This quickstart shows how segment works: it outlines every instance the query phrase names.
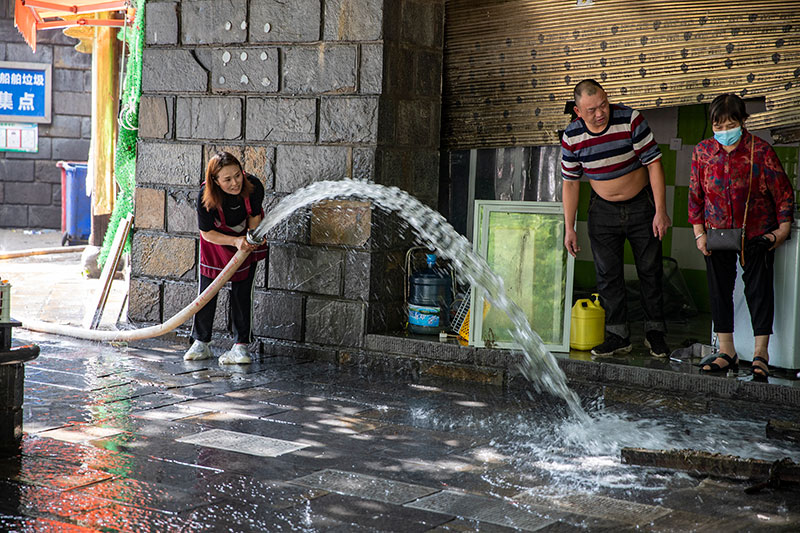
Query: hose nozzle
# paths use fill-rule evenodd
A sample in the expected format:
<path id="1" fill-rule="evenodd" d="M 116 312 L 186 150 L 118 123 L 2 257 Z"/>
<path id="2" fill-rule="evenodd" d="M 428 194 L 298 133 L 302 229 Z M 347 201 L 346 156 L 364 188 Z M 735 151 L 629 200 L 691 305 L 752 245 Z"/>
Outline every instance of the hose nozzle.
<path id="1" fill-rule="evenodd" d="M 259 238 L 257 234 L 257 228 L 253 229 L 249 229 L 246 234 L 246 241 L 250 244 L 254 246 L 260 245 L 263 241 L 263 237 Z"/>

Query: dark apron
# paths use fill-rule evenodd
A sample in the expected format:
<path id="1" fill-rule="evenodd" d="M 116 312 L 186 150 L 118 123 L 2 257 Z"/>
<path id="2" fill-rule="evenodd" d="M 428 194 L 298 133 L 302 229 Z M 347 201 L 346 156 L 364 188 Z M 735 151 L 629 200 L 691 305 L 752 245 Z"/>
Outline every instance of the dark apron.
<path id="1" fill-rule="evenodd" d="M 238 250 L 233 246 L 213 244 L 207 241 L 201 235 L 200 242 L 200 274 L 208 278 L 215 279 L 234 256 Z M 252 251 L 229 280 L 232 281 L 242 281 L 248 277 L 250 265 L 266 257 L 267 245 L 265 244 Z M 244 236 L 247 231 L 247 217 L 252 216 L 249 198 L 244 199 L 247 215 L 244 222 L 244 230 L 237 231 L 227 226 L 222 208 L 218 207 L 219 221 L 215 221 L 216 230 L 229 236 Z"/>

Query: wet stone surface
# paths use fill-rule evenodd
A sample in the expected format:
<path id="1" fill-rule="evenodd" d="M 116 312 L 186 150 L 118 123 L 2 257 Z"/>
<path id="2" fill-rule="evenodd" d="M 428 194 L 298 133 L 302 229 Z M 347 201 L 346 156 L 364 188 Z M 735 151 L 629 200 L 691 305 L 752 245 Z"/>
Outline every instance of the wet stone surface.
<path id="1" fill-rule="evenodd" d="M 0 531 L 426 531 L 449 532 L 478 531 L 797 531 L 800 527 L 800 486 L 771 487 L 749 496 L 743 490 L 755 482 L 711 478 L 682 472 L 622 465 L 618 453 L 625 446 L 655 449 L 695 449 L 775 461 L 784 457 L 800 460 L 800 444 L 765 437 L 767 419 L 797 420 L 797 411 L 778 407 L 713 401 L 703 397 L 664 398 L 651 391 L 589 386 L 577 390 L 592 421 L 583 425 L 567 417 L 563 403 L 549 397 L 476 384 L 373 372 L 284 357 L 265 357 L 246 367 L 218 367 L 216 360 L 183 363 L 184 344 L 173 341 L 144 341 L 134 346 L 115 346 L 25 333 L 16 342 L 38 342 L 43 350 L 39 358 L 26 368 L 22 454 L 0 459 Z"/>

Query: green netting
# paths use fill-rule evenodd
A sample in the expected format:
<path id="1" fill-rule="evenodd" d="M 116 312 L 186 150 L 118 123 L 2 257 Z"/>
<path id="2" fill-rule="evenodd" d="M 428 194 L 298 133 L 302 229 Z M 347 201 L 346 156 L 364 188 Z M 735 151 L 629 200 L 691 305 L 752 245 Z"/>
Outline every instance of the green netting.
<path id="1" fill-rule="evenodd" d="M 107 259 L 120 221 L 133 211 L 133 199 L 135 184 L 136 147 L 138 127 L 138 111 L 141 92 L 142 51 L 144 40 L 144 12 L 145 0 L 135 0 L 136 11 L 134 25 L 119 31 L 118 38 L 125 41 L 125 47 L 129 49 L 127 59 L 119 119 L 118 137 L 114 164 L 115 179 L 119 187 L 118 193 L 97 263 L 102 267 Z M 130 234 L 124 248 L 125 253 L 130 251 Z"/>

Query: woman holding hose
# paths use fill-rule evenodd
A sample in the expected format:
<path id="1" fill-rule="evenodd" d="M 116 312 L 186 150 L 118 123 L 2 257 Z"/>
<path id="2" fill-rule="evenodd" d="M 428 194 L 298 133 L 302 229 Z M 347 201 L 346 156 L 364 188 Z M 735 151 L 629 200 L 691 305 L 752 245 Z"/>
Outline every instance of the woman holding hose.
<path id="1" fill-rule="evenodd" d="M 219 357 L 219 364 L 247 364 L 252 362 L 247 347 L 252 341 L 252 297 L 257 261 L 266 258 L 266 244 L 252 245 L 246 240 L 247 230 L 256 228 L 263 218 L 264 187 L 258 179 L 245 173 L 239 160 L 229 152 L 216 152 L 207 163 L 205 182 L 199 192 L 197 204 L 198 225 L 200 232 L 200 276 L 198 294 L 203 292 L 220 273 L 238 250 L 251 252 L 231 278 L 230 302 L 231 318 L 235 340 L 233 347 Z M 184 360 L 201 360 L 211 357 L 210 343 L 217 300 L 216 294 L 194 317 L 192 331 L 194 342 L 184 356 Z"/>

